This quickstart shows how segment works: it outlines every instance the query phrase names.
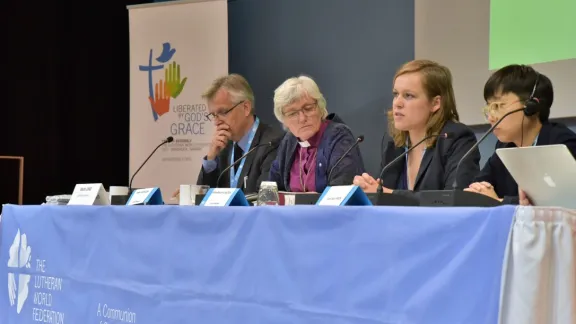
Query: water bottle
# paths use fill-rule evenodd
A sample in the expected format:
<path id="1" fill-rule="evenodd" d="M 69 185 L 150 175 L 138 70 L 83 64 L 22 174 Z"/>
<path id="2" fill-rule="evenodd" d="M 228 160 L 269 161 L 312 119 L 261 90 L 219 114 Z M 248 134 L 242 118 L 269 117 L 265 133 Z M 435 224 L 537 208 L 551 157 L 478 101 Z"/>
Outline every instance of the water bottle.
<path id="1" fill-rule="evenodd" d="M 263 181 L 260 186 L 257 203 L 258 206 L 264 206 L 271 205 L 278 206 L 279 202 L 278 190 L 276 182 L 270 181 Z"/>

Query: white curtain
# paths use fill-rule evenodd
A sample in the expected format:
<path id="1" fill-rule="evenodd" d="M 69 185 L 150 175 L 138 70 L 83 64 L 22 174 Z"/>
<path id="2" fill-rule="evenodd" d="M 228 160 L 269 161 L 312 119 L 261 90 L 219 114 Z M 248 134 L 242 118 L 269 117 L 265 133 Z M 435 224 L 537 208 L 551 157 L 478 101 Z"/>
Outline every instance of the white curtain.
<path id="1" fill-rule="evenodd" d="M 576 324 L 576 318 L 576 211 L 559 208 L 527 207 L 517 207 L 514 223 L 509 240 L 503 268 L 502 285 L 500 304 L 499 324 Z"/>

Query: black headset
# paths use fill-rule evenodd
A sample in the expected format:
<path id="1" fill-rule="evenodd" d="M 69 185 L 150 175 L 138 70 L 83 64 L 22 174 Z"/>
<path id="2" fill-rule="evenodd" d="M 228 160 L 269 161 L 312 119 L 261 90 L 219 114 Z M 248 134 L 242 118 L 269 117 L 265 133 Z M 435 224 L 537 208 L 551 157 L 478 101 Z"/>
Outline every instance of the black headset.
<path id="1" fill-rule="evenodd" d="M 525 116 L 529 117 L 534 115 L 540 111 L 540 101 L 538 98 L 534 97 L 539 81 L 540 76 L 539 72 L 535 71 L 537 75 L 536 76 L 536 80 L 531 94 L 528 100 L 525 102 L 524 113 Z"/>

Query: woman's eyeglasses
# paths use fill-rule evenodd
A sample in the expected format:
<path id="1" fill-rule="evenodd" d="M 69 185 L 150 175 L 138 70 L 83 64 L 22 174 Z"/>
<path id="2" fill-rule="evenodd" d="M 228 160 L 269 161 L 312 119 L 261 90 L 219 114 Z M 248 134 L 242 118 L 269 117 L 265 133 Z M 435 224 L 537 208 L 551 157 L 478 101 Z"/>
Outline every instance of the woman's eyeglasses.
<path id="1" fill-rule="evenodd" d="M 305 106 L 300 109 L 282 113 L 286 119 L 293 120 L 297 118 L 301 112 L 305 115 L 303 116 L 309 117 L 313 115 L 316 111 L 317 105 L 315 102 L 314 104 L 310 104 Z"/>

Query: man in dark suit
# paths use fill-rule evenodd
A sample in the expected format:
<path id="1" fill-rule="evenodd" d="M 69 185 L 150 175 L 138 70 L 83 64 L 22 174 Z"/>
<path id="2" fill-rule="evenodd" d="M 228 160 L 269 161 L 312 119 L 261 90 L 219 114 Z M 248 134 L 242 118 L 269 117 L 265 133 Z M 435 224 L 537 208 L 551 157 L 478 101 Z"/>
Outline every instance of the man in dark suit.
<path id="1" fill-rule="evenodd" d="M 207 155 L 203 158 L 202 167 L 197 180 L 197 185 L 207 185 L 211 187 L 240 188 L 246 193 L 252 193 L 257 192 L 261 181 L 267 181 L 271 165 L 275 158 L 278 145 L 284 134 L 280 129 L 276 129 L 262 122 L 254 113 L 254 94 L 249 84 L 245 78 L 235 73 L 216 79 L 208 90 L 203 94 L 203 98 L 207 100 L 209 113 L 208 118 L 213 121 L 216 128 Z M 265 143 L 272 143 L 272 146 L 260 146 L 252 153 L 241 160 L 238 164 L 222 174 L 218 183 L 217 182 L 221 172 L 251 149 Z"/>

